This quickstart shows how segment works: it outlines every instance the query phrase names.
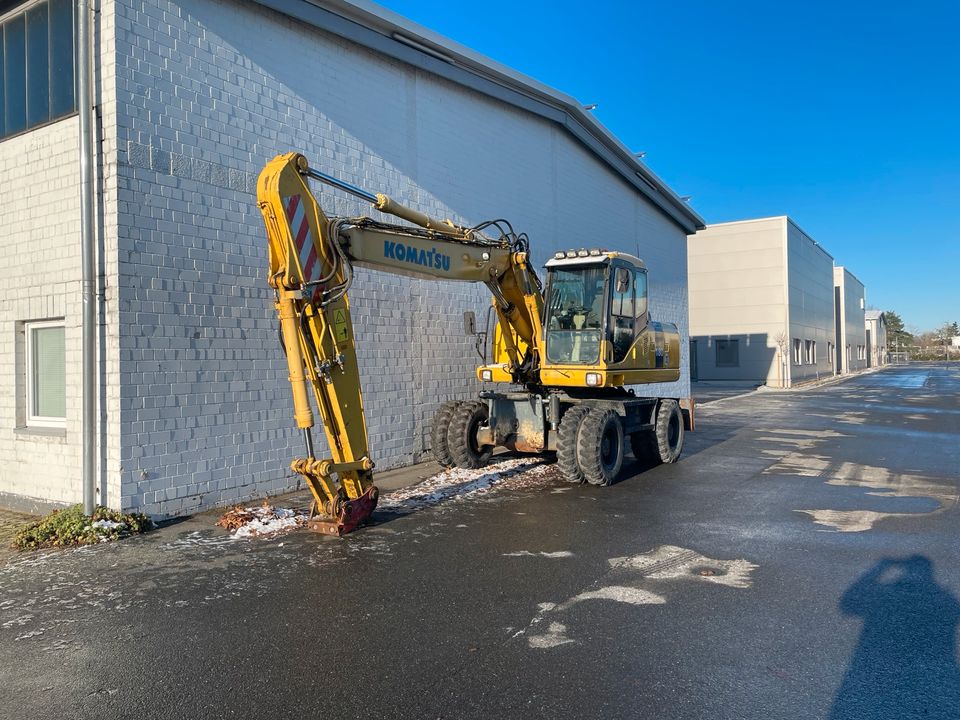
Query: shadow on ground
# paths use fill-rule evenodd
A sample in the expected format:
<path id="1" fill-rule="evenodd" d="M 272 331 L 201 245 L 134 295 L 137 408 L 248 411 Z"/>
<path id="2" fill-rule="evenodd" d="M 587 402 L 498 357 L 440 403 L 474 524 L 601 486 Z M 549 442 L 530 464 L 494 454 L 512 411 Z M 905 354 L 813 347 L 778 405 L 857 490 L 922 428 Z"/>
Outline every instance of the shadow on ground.
<path id="1" fill-rule="evenodd" d="M 930 720 L 945 720 L 960 717 L 960 669 L 957 665 L 955 639 L 960 613 L 960 602 L 934 580 L 932 564 L 928 558 L 915 555 L 905 559 L 883 559 L 856 581 L 842 597 L 839 607 L 844 614 L 863 618 L 863 627 L 860 639 L 831 710 L 830 720 L 866 720 L 922 718 Z"/>

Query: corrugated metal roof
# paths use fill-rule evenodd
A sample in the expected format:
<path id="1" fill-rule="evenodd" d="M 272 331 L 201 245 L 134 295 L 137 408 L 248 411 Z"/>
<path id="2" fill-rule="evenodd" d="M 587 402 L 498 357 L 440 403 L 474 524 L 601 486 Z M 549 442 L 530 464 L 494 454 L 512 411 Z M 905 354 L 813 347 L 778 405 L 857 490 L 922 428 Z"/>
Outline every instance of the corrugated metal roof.
<path id="1" fill-rule="evenodd" d="M 370 49 L 475 90 L 559 124 L 689 234 L 705 226 L 703 219 L 646 166 L 608 130 L 586 111 L 577 100 L 411 21 L 376 4 L 361 0 L 257 0 L 259 4 L 364 46 Z"/>

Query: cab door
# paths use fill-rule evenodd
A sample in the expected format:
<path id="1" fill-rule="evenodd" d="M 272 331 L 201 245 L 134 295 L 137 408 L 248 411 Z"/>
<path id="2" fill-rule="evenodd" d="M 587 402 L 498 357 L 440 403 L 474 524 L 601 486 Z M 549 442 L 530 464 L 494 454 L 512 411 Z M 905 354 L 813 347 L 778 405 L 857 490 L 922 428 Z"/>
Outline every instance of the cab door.
<path id="1" fill-rule="evenodd" d="M 613 351 L 612 363 L 620 363 L 626 360 L 631 348 L 647 323 L 647 288 L 646 271 L 623 265 L 615 265 L 611 272 L 611 300 L 609 322 L 610 339 Z"/>
<path id="2" fill-rule="evenodd" d="M 634 341 L 636 329 L 635 296 L 635 288 L 636 284 L 634 274 L 631 268 L 624 266 L 617 265 L 612 268 L 611 289 L 611 300 L 609 322 L 610 335 L 613 352 L 612 363 L 620 363 L 625 359 Z"/>

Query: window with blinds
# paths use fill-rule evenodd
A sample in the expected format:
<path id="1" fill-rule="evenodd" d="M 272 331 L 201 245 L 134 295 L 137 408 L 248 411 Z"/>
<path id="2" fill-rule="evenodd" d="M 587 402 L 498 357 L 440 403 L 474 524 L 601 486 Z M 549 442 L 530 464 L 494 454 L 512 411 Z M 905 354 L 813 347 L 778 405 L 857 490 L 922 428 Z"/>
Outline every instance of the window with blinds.
<path id="1" fill-rule="evenodd" d="M 27 347 L 27 424 L 33 426 L 61 427 L 65 422 L 65 329 L 63 321 L 45 321 L 25 324 Z"/>

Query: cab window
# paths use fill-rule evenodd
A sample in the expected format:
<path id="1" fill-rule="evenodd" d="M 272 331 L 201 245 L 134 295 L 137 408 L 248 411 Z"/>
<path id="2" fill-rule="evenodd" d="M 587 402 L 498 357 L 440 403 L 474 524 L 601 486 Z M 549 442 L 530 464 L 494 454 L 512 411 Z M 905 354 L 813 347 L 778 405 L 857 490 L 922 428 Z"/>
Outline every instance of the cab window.
<path id="1" fill-rule="evenodd" d="M 613 275 L 610 324 L 613 348 L 613 362 L 620 362 L 624 360 L 635 338 L 636 312 L 636 287 L 635 274 L 630 268 L 622 267 L 616 267 L 612 271 Z"/>

